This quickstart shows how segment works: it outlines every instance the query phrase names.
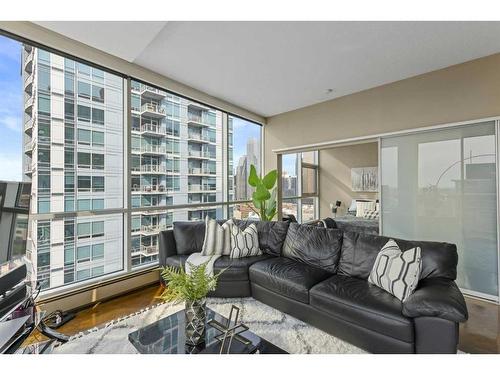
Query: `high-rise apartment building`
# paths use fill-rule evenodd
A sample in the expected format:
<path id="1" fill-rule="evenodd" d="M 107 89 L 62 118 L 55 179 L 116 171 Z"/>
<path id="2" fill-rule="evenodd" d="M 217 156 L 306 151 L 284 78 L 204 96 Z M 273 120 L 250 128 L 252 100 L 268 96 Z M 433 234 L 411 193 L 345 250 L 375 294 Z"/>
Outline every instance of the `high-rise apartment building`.
<path id="1" fill-rule="evenodd" d="M 36 215 L 51 214 L 50 219 L 41 219 L 39 215 L 31 221 L 31 237 L 28 245 L 39 280 L 43 288 L 51 288 L 117 271 L 123 269 L 123 215 L 119 214 L 92 216 L 82 214 L 89 210 L 118 209 L 123 208 L 124 196 L 123 172 L 124 80 L 120 77 L 95 68 L 25 44 L 22 50 L 22 73 L 24 85 L 24 153 L 23 157 L 24 179 L 32 181 L 32 203 L 31 212 Z"/>
<path id="2" fill-rule="evenodd" d="M 195 102 L 138 82 L 132 81 L 131 89 L 132 133 L 132 158 L 131 163 L 132 185 L 132 208 L 144 208 L 143 211 L 134 211 L 132 218 L 132 266 L 156 261 L 158 253 L 158 235 L 159 231 L 169 228 L 174 221 L 184 221 L 203 220 L 207 215 L 215 218 L 223 216 L 222 208 L 211 207 L 201 208 L 197 207 L 168 211 L 163 207 L 191 204 L 205 204 L 223 201 L 224 182 L 223 177 L 223 153 L 227 152 L 223 138 L 222 113 Z"/>

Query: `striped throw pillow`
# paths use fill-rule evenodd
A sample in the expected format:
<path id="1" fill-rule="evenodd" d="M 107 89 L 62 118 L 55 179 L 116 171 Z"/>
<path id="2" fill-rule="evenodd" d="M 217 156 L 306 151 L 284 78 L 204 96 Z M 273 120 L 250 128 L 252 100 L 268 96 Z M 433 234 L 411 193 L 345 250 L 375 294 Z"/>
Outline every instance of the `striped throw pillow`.
<path id="1" fill-rule="evenodd" d="M 257 228 L 255 224 L 250 224 L 246 229 L 242 231 L 237 225 L 230 225 L 231 240 L 230 241 L 231 245 L 231 249 L 230 258 L 238 258 L 262 255 L 262 252 L 259 247 L 259 240 L 258 235 Z"/>
<path id="2" fill-rule="evenodd" d="M 204 240 L 201 253 L 203 255 L 229 255 L 230 251 L 230 228 L 231 224 L 229 221 L 221 225 L 218 224 L 216 220 L 213 219 L 206 215 L 205 222 L 205 233 Z"/>
<path id="3" fill-rule="evenodd" d="M 419 246 L 402 252 L 396 242 L 390 239 L 378 254 L 368 280 L 371 283 L 385 290 L 403 302 L 411 295 L 417 286 L 419 280 L 421 268 L 421 250 Z"/>

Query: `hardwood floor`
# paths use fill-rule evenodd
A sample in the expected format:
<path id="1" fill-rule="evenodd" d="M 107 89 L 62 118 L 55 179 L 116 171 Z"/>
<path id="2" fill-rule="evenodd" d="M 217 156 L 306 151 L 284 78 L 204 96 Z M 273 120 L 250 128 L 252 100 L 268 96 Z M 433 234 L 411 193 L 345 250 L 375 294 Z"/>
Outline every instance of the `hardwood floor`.
<path id="1" fill-rule="evenodd" d="M 466 298 L 469 314 L 469 320 L 460 326 L 460 336 L 459 349 L 468 353 L 500 353 L 500 306 L 495 304 L 472 298 Z M 76 317 L 58 330 L 63 333 L 71 335 L 129 314 L 159 302 L 157 298 L 161 292 L 161 287 L 155 285 L 93 306 L 77 313 Z M 42 340 L 44 336 L 36 334 L 27 340 L 27 344 L 31 342 Z"/>

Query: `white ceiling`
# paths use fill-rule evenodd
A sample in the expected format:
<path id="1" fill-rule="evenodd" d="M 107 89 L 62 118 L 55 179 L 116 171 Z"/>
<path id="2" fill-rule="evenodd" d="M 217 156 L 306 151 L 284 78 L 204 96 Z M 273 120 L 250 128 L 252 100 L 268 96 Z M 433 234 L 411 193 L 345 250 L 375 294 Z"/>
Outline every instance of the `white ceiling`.
<path id="1" fill-rule="evenodd" d="M 270 116 L 463 62 L 500 52 L 500 22 L 240 22 L 69 22 L 36 22 L 42 26 L 152 70 L 195 88 L 264 116 Z"/>

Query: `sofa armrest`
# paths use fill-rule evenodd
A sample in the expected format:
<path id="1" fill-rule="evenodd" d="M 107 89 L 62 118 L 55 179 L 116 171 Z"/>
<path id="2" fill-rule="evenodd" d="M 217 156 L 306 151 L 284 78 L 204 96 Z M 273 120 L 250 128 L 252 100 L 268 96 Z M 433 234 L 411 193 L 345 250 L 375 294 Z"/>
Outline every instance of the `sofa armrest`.
<path id="1" fill-rule="evenodd" d="M 166 259 L 171 256 L 177 255 L 176 243 L 174 237 L 173 230 L 166 230 L 160 232 L 159 237 L 159 265 L 163 267 L 166 265 Z"/>
<path id="2" fill-rule="evenodd" d="M 468 318 L 468 313 L 465 301 L 462 294 L 454 281 L 443 278 L 430 278 L 421 280 L 416 290 L 404 301 L 402 311 L 403 315 L 411 318 L 422 317 L 436 317 L 456 322 L 465 322 Z"/>

